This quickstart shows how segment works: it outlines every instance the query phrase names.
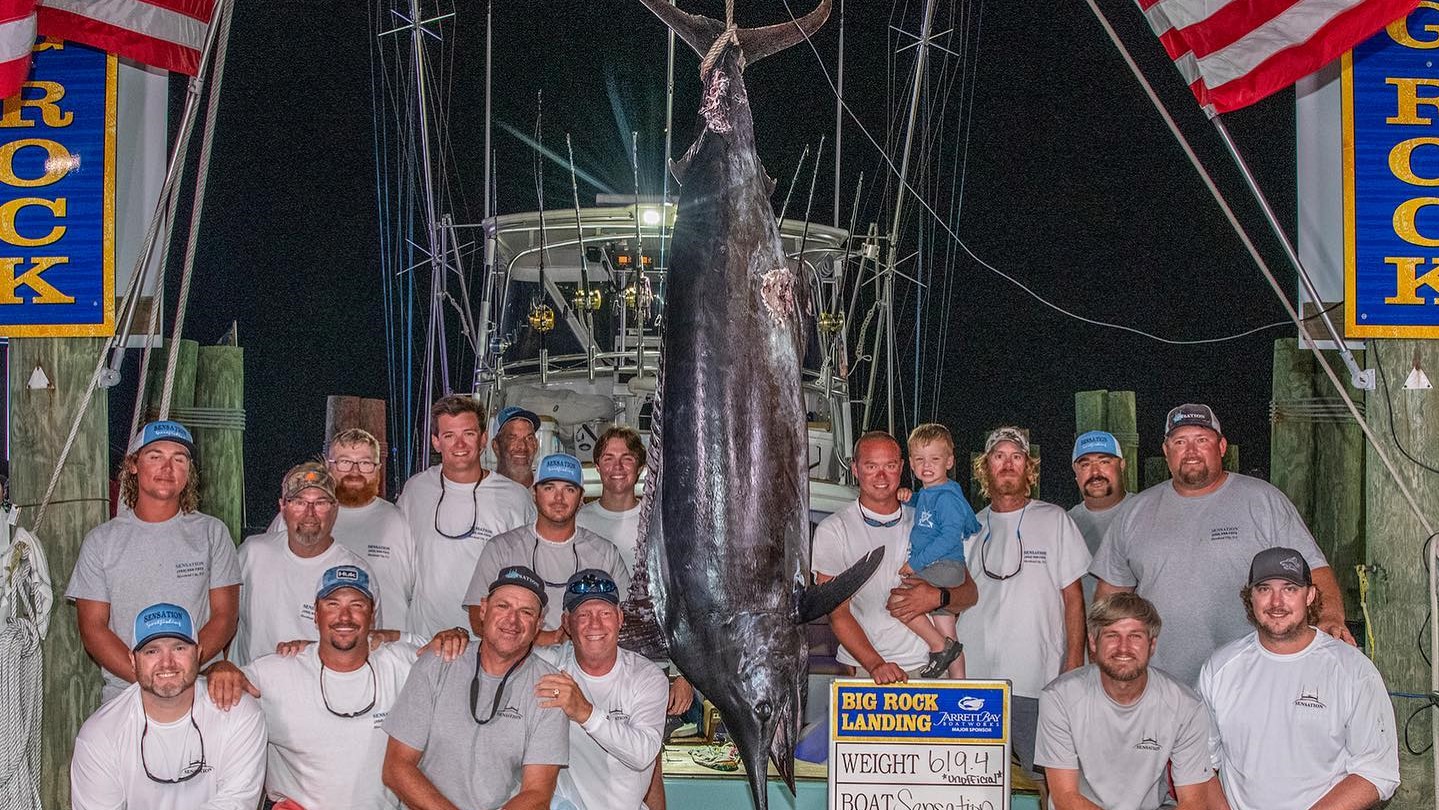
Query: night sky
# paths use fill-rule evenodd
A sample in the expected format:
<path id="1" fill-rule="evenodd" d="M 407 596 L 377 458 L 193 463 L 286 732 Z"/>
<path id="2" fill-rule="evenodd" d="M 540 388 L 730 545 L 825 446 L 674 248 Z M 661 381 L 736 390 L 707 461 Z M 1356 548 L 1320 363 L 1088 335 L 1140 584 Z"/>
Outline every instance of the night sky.
<path id="1" fill-rule="evenodd" d="M 1176 338 L 1211 338 L 1282 320 L 1284 313 L 1084 3 L 960 3 L 940 0 L 934 30 L 955 30 L 937 41 L 958 56 L 934 50 L 924 128 L 911 180 L 975 253 L 1068 310 Z M 210 344 L 235 320 L 246 352 L 248 524 L 262 524 L 272 517 L 279 475 L 291 464 L 320 449 L 327 393 L 383 397 L 388 394 L 375 191 L 372 19 L 403 0 L 340 4 L 299 0 L 241 0 L 234 21 L 187 336 Z M 1029 426 L 1048 457 L 1041 497 L 1067 505 L 1078 499 L 1065 461 L 1073 430 L 1073 391 L 1097 388 L 1136 390 L 1143 456 L 1159 454 L 1159 424 L 1168 408 L 1186 400 L 1212 403 L 1242 451 L 1242 467 L 1267 469 L 1270 347 L 1284 327 L 1214 346 L 1171 346 L 1064 317 L 967 258 L 912 201 L 904 238 L 926 258 L 910 269 L 933 283 L 924 306 L 919 416 L 948 423 L 963 448 L 1001 421 Z M 534 155 L 504 128 L 533 132 L 537 92 L 544 91 L 544 142 L 562 152 L 565 132 L 572 132 L 579 167 L 616 191 L 630 193 L 629 132 L 639 130 L 642 192 L 660 193 L 665 29 L 635 1 L 495 3 L 495 140 L 500 211 L 535 209 Z M 802 44 L 752 67 L 746 75 L 762 158 L 778 183 L 777 208 L 805 146 L 827 139 L 812 219 L 828 222 L 832 212 L 834 99 L 813 50 Z M 422 3 L 425 16 L 454 11 L 437 58 L 448 86 L 446 207 L 461 221 L 479 222 L 482 206 L 484 3 Z M 908 40 L 889 26 L 918 31 L 924 3 L 849 3 L 846 12 L 846 98 L 855 114 L 898 164 L 899 136 L 915 49 L 889 56 Z M 1283 279 L 1293 278 L 1211 130 L 1129 0 L 1101 3 Z M 1227 120 L 1289 228 L 1294 221 L 1293 94 L 1285 91 Z M 847 120 L 844 133 L 843 219 L 847 220 L 858 172 L 865 172 L 859 229 L 876 219 L 886 228 L 894 186 L 875 147 Z M 674 155 L 688 147 L 695 119 L 698 59 L 682 45 L 676 66 Z M 900 301 L 902 378 L 914 378 L 914 291 Z M 768 24 L 788 19 L 782 2 L 738 2 L 740 24 Z M 544 167 L 548 206 L 569 208 L 569 173 L 553 163 Z M 813 41 L 833 77 L 838 28 L 833 20 Z M 682 9 L 723 18 L 721 0 L 682 0 Z M 802 213 L 813 160 L 804 167 L 790 216 Z M 906 381 L 903 427 L 915 422 L 912 386 Z M 127 405 L 116 395 L 111 421 L 128 423 Z M 581 183 L 581 201 L 591 204 L 596 187 Z M 810 7 L 790 0 L 797 16 Z"/>

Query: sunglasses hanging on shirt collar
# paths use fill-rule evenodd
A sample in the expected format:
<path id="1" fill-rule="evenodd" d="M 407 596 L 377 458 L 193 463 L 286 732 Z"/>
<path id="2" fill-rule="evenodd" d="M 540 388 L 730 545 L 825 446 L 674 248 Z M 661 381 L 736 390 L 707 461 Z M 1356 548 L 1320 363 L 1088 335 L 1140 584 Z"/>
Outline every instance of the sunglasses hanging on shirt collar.
<path id="1" fill-rule="evenodd" d="M 1022 535 L 1022 522 L 1029 502 L 1027 501 L 1021 510 L 1015 531 L 1016 536 L 1019 546 L 1019 561 L 1014 570 L 1006 574 L 997 574 L 990 570 L 987 564 L 987 554 L 988 544 L 991 534 L 988 517 L 985 526 L 985 534 L 981 542 L 981 559 L 982 569 L 986 576 L 997 581 L 1003 581 L 1017 576 L 1023 568 L 1024 546 Z"/>
<path id="2" fill-rule="evenodd" d="M 478 525 L 478 509 L 477 494 L 478 488 L 484 479 L 483 475 L 474 483 L 471 496 L 472 508 L 472 517 L 469 528 L 458 534 L 451 534 L 440 528 L 439 517 L 446 490 L 445 481 L 442 474 L 440 485 L 440 494 L 435 507 L 434 526 L 435 531 L 442 536 L 449 539 L 461 539 L 469 537 L 473 534 Z"/>
<path id="3" fill-rule="evenodd" d="M 884 520 L 871 516 L 861 504 L 858 508 L 863 521 L 866 525 L 877 528 L 891 528 L 896 526 L 901 522 L 903 515 L 902 509 L 898 516 L 888 520 Z"/>
<path id="4" fill-rule="evenodd" d="M 320 662 L 319 679 L 320 690 L 324 706 L 329 713 L 337 717 L 348 719 L 366 715 L 375 707 L 377 700 L 377 688 L 376 675 L 372 665 L 367 659 L 366 664 L 370 671 L 370 675 L 372 696 L 368 705 L 357 711 L 349 713 L 336 711 L 330 704 L 326 693 L 324 675 L 326 667 Z"/>
<path id="5" fill-rule="evenodd" d="M 200 755 L 198 760 L 189 763 L 181 768 L 178 777 L 171 779 L 161 778 L 154 775 L 148 767 L 145 750 L 145 742 L 148 732 L 149 723 L 147 714 L 140 743 L 140 755 L 142 762 L 142 768 L 147 778 L 153 782 L 163 784 L 177 784 L 187 782 L 210 768 L 206 761 L 204 739 L 191 709 L 190 722 L 199 740 Z"/>

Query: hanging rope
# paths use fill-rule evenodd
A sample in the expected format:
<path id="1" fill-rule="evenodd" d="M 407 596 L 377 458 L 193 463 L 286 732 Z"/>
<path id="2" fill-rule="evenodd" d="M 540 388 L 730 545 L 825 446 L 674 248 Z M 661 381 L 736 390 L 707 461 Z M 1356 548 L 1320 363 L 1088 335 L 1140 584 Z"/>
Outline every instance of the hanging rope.
<path id="1" fill-rule="evenodd" d="M 159 411 L 160 419 L 169 419 L 174 379 L 179 354 L 178 347 L 184 324 L 198 241 L 208 177 L 208 171 L 221 91 L 231 17 L 231 4 L 222 2 L 216 4 L 213 25 L 218 27 L 212 79 L 209 89 L 196 184 L 193 195 L 192 208 L 175 318 L 173 324 Z"/>

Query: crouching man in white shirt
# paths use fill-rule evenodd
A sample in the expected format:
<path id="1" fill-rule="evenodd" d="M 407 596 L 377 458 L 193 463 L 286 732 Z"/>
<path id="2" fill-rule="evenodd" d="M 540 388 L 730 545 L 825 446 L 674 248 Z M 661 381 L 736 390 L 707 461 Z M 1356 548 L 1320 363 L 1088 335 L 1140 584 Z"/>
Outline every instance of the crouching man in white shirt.
<path id="1" fill-rule="evenodd" d="M 607 571 L 586 568 L 569 578 L 563 596 L 563 623 L 570 641 L 548 650 L 560 672 L 541 677 L 534 690 L 542 708 L 558 707 L 569 717 L 570 767 L 560 773 L 555 806 L 567 810 L 641 810 L 661 748 L 670 683 L 660 668 L 639 654 L 617 647 L 622 620 L 618 587 Z"/>
<path id="2" fill-rule="evenodd" d="M 1293 549 L 1275 546 L 1255 554 L 1242 596 L 1249 620 L 1257 630 L 1218 649 L 1201 669 L 1198 688 L 1212 715 L 1211 756 L 1223 789 L 1210 791 L 1209 807 L 1239 810 L 1282 810 L 1321 807 L 1331 810 L 1360 810 L 1391 798 L 1400 778 L 1393 708 L 1379 672 L 1360 650 L 1316 629 L 1323 606 L 1304 555 Z"/>
<path id="3" fill-rule="evenodd" d="M 200 652 L 190 614 L 183 607 L 161 602 L 141 610 L 135 620 L 132 660 L 136 682 L 95 712 L 79 730 L 71 765 L 71 803 L 74 810 L 112 810 L 119 808 L 154 810 L 253 810 L 257 804 L 264 775 L 265 727 L 263 715 L 253 699 L 246 697 L 227 713 L 208 699 L 198 674 Z"/>
<path id="4" fill-rule="evenodd" d="M 268 654 L 240 668 L 225 660 L 206 670 L 210 696 L 226 710 L 248 694 L 259 699 L 269 728 L 268 773 L 265 782 L 267 805 L 284 802 L 308 810 L 398 810 L 400 801 L 382 784 L 381 773 L 388 737 L 380 726 L 400 693 L 417 655 L 415 647 L 404 643 L 385 644 L 371 651 L 369 640 L 374 617 L 375 589 L 365 569 L 343 564 L 327 569 L 319 580 L 314 599 L 318 644 L 303 644 L 297 655 Z M 442 631 L 430 645 L 450 661 L 462 652 L 469 639 L 463 631 Z"/>

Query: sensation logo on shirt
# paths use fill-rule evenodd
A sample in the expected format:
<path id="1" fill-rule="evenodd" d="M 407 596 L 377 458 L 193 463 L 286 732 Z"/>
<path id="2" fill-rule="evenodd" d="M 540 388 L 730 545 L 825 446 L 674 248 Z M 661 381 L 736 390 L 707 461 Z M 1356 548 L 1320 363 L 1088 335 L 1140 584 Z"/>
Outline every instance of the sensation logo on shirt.
<path id="1" fill-rule="evenodd" d="M 195 577 L 206 577 L 209 569 L 205 560 L 194 560 L 193 561 L 175 562 L 175 578 L 180 579 Z"/>
<path id="2" fill-rule="evenodd" d="M 1300 707 L 1316 709 L 1324 709 L 1328 707 L 1320 698 L 1318 689 L 1314 688 L 1301 686 L 1299 697 L 1294 701 L 1294 705 Z"/>
<path id="3" fill-rule="evenodd" d="M 517 720 L 523 719 L 523 716 L 519 710 L 513 706 L 507 706 L 497 712 L 497 716 Z"/>
<path id="4" fill-rule="evenodd" d="M 1211 529 L 1209 538 L 1211 542 L 1219 542 L 1234 541 L 1239 538 L 1240 532 L 1237 526 L 1219 527 Z"/>
<path id="5" fill-rule="evenodd" d="M 1133 747 L 1133 749 L 1157 752 L 1161 750 L 1160 744 L 1156 737 L 1142 733 L 1141 739 Z"/>
<path id="6" fill-rule="evenodd" d="M 618 708 L 608 710 L 607 717 L 609 720 L 613 720 L 621 722 L 628 722 L 630 719 L 630 714 L 622 709 Z"/>

